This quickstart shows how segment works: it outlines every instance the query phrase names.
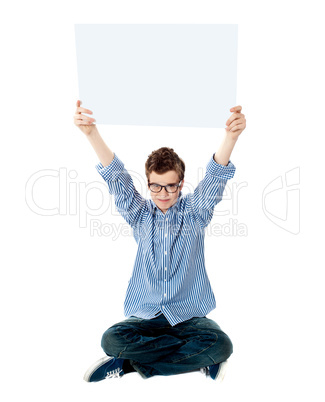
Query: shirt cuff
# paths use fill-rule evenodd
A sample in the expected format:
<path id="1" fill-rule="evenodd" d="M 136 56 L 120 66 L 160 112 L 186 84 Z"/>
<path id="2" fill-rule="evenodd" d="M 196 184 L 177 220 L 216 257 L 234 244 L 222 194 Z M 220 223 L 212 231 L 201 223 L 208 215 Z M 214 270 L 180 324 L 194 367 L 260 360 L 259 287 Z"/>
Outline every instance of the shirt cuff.
<path id="1" fill-rule="evenodd" d="M 111 181 L 116 180 L 119 175 L 124 171 L 124 166 L 123 162 L 119 159 L 115 153 L 114 154 L 114 158 L 110 164 L 109 165 L 104 167 L 101 162 L 96 165 L 95 166 L 96 169 L 105 181 Z"/>
<path id="2" fill-rule="evenodd" d="M 224 165 L 218 164 L 214 159 L 214 154 L 213 153 L 212 157 L 208 163 L 206 169 L 209 174 L 215 177 L 217 177 L 221 179 L 231 179 L 234 175 L 235 174 L 236 168 L 233 163 L 229 160 L 228 164 L 226 166 Z"/>

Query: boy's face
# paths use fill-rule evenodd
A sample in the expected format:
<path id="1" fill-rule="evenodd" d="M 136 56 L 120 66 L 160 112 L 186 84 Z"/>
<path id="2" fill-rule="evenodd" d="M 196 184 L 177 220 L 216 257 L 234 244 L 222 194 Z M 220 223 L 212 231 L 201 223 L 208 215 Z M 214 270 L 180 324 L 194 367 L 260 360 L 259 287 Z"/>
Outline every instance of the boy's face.
<path id="1" fill-rule="evenodd" d="M 160 192 L 156 193 L 150 190 L 148 184 L 148 188 L 150 192 L 152 200 L 163 213 L 166 213 L 169 208 L 176 203 L 180 192 L 184 185 L 184 181 L 183 179 L 180 186 L 175 193 L 168 193 L 165 188 L 162 188 Z M 180 181 L 177 172 L 172 170 L 167 172 L 163 174 L 158 174 L 153 171 L 149 176 L 149 182 L 161 185 L 176 184 L 178 185 Z"/>

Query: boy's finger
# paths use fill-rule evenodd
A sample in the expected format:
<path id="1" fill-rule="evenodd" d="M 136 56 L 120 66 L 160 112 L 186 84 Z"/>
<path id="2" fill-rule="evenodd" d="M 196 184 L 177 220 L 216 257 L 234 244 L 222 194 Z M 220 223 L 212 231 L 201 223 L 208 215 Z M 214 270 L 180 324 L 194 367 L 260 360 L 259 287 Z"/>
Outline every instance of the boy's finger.
<path id="1" fill-rule="evenodd" d="M 88 114 L 92 114 L 94 113 L 90 110 L 80 107 L 79 106 L 78 110 L 81 114 L 81 112 L 84 113 Z"/>
<path id="2" fill-rule="evenodd" d="M 235 121 L 236 116 L 233 116 L 233 115 L 227 120 L 226 125 L 229 126 L 231 124 L 234 119 Z"/>
<path id="3" fill-rule="evenodd" d="M 238 105 L 238 106 L 233 107 L 229 110 L 232 112 L 240 112 L 242 110 L 242 106 Z"/>
<path id="4" fill-rule="evenodd" d="M 229 118 L 226 123 L 227 126 L 231 124 L 235 119 L 238 119 L 244 115 L 241 114 L 232 114 Z"/>

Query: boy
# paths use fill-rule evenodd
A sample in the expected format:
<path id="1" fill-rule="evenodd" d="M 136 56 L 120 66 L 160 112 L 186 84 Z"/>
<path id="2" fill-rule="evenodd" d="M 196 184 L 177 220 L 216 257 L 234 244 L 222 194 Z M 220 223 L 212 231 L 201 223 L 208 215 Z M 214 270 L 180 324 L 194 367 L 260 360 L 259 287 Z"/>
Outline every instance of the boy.
<path id="1" fill-rule="evenodd" d="M 226 361 L 233 351 L 232 342 L 216 322 L 205 317 L 215 307 L 215 300 L 205 268 L 204 253 L 204 231 L 212 218 L 215 205 L 220 202 L 227 180 L 233 177 L 236 169 L 229 159 L 237 139 L 246 126 L 246 120 L 239 105 L 230 109 L 233 114 L 228 118 L 225 136 L 218 151 L 214 153 L 207 165 L 205 177 L 191 194 L 183 195 L 181 191 L 184 184 L 185 163 L 171 148 L 163 147 L 151 153 L 145 165 L 151 200 L 144 199 L 135 188 L 131 177 L 125 169 L 122 161 L 106 145 L 94 124 L 95 119 L 81 113 L 93 114 L 90 110 L 83 108 L 78 100 L 74 122 L 88 138 L 100 161 L 96 168 L 107 184 L 110 193 L 114 195 L 116 208 L 133 230 L 133 235 L 138 245 L 138 249 L 131 278 L 127 289 L 124 307 L 126 319 L 108 328 L 103 335 L 101 344 L 106 356 L 92 365 L 85 374 L 84 379 L 90 383 L 113 377 L 118 377 L 135 370 L 144 378 L 160 375 L 169 375 L 201 370 L 213 379 L 221 380 Z"/>

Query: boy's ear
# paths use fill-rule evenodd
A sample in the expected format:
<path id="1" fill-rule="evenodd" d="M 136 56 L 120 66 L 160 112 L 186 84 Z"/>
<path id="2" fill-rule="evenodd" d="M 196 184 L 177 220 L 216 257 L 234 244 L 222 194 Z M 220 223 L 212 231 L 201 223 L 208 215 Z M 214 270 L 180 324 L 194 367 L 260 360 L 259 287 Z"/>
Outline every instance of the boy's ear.
<path id="1" fill-rule="evenodd" d="M 186 179 L 183 179 L 181 184 L 179 188 L 181 190 L 182 190 L 185 180 Z"/>

